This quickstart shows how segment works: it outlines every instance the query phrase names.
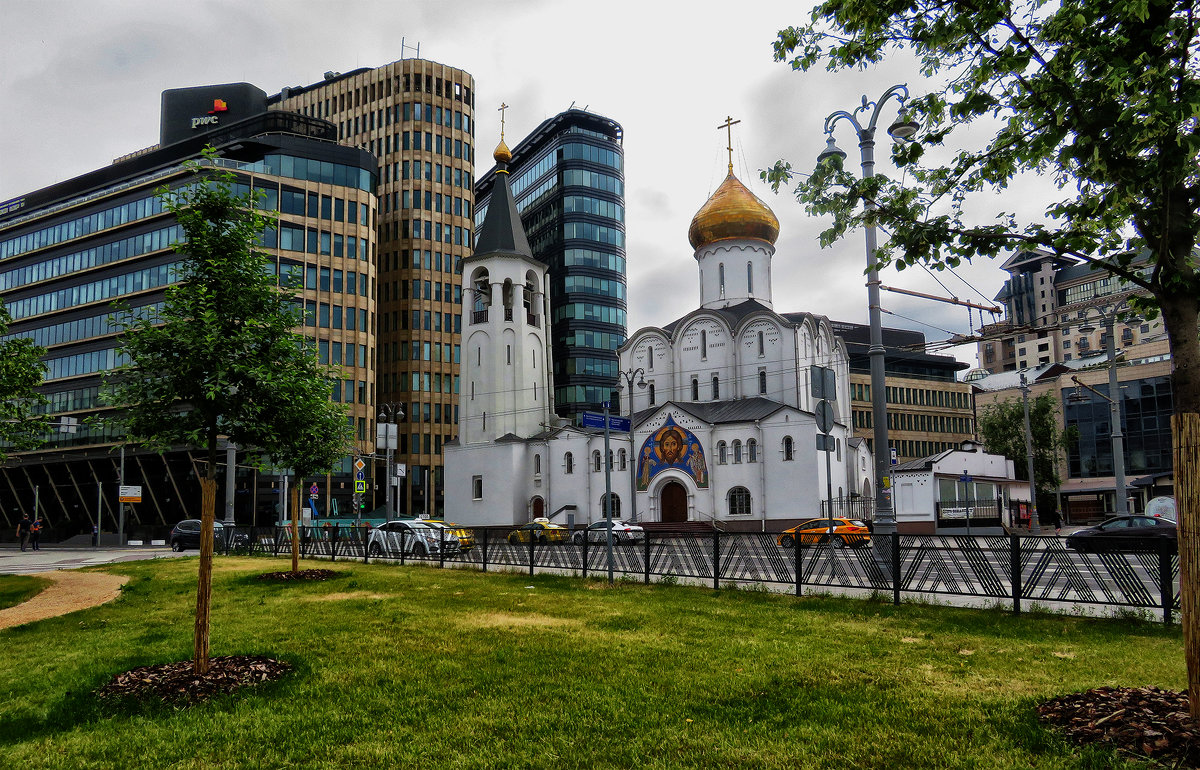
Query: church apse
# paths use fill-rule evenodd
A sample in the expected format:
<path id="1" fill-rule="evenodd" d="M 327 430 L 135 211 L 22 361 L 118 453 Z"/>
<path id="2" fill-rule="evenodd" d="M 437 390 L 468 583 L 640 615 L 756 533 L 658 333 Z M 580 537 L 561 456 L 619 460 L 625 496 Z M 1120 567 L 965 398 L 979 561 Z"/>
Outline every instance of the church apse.
<path id="1" fill-rule="evenodd" d="M 665 470 L 674 469 L 681 471 L 690 477 L 700 489 L 708 489 L 708 475 L 706 462 L 701 442 L 693 433 L 675 423 L 669 416 L 665 423 L 644 440 L 639 451 L 637 473 L 637 490 L 646 491 L 653 477 Z"/>

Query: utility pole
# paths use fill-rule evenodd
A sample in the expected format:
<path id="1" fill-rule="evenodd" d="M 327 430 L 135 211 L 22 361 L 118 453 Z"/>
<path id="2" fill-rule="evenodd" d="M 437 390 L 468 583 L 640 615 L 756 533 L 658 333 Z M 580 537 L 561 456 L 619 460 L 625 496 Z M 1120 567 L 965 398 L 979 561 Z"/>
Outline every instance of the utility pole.
<path id="1" fill-rule="evenodd" d="M 1040 525 L 1038 516 L 1032 440 L 1029 401 L 1029 395 L 1030 391 L 1025 374 L 1023 372 L 1020 376 L 1020 390 L 1022 394 L 1024 414 L 1025 441 L 1027 456 L 1027 469 L 1029 480 L 1029 490 L 1031 501 L 1031 533 L 1040 534 Z"/>

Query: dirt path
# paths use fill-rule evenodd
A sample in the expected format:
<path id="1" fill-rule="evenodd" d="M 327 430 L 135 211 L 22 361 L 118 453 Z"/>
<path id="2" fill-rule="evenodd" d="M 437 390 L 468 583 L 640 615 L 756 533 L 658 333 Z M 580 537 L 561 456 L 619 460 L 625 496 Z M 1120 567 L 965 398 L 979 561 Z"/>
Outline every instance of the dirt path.
<path id="1" fill-rule="evenodd" d="M 120 593 L 120 588 L 130 580 L 128 576 L 69 570 L 38 573 L 38 577 L 46 578 L 51 581 L 51 585 L 26 602 L 0 611 L 0 629 L 7 628 L 45 619 L 96 606 L 114 600 Z"/>

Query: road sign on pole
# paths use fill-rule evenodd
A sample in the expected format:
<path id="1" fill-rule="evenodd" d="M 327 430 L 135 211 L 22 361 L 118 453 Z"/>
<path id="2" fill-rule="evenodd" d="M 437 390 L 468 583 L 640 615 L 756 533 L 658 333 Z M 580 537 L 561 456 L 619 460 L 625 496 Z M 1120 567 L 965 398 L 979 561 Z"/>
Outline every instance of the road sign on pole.
<path id="1" fill-rule="evenodd" d="M 360 473 L 364 470 L 365 466 L 365 461 L 361 458 L 356 458 L 354 464 L 355 470 Z"/>
<path id="2" fill-rule="evenodd" d="M 135 486 L 119 486 L 119 503 L 138 503 L 142 502 L 142 488 L 139 484 Z"/>

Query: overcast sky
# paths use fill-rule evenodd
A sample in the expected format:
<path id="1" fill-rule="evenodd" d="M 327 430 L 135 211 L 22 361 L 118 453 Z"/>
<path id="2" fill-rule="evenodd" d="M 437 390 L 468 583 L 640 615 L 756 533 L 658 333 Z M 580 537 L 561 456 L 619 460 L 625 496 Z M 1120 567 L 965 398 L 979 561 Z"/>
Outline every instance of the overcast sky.
<path id="1" fill-rule="evenodd" d="M 808 217 L 793 197 L 772 194 L 757 174 L 782 157 L 800 169 L 810 168 L 823 147 L 822 123 L 831 111 L 856 107 L 863 93 L 874 99 L 894 83 L 906 82 L 915 94 L 932 89 L 910 61 L 896 60 L 869 72 L 800 74 L 771 59 L 776 30 L 806 21 L 809 6 L 794 2 L 656 2 L 559 3 L 542 0 L 339 2 L 198 0 L 4 0 L 0 5 L 0 105 L 0 201 L 83 173 L 157 141 L 160 93 L 163 89 L 246 80 L 268 92 L 319 81 L 328 69 L 342 72 L 417 56 L 465 69 L 475 77 L 479 175 L 499 136 L 498 104 L 508 103 L 506 139 L 511 147 L 542 121 L 573 105 L 610 117 L 624 126 L 630 331 L 675 320 L 698 305 L 698 276 L 686 234 L 692 217 L 725 176 L 726 132 L 717 128 L 728 115 L 742 122 L 734 127 L 735 174 L 775 211 L 782 227 L 773 264 L 775 310 L 804 311 L 866 324 L 865 251 L 861 232 L 823 251 L 816 236 L 827 223 Z M 982 260 L 959 272 L 968 283 L 943 273 L 944 290 L 920 269 L 882 274 L 886 285 L 980 302 L 995 296 L 1005 276 L 996 262 Z M 884 292 L 885 325 L 922 330 L 931 341 L 971 331 L 966 309 Z M 997 210 L 1044 205 L 1033 196 L 1011 194 L 996 201 Z M 857 162 L 854 136 L 843 125 L 837 143 Z M 878 169 L 890 172 L 886 142 L 880 142 Z M 974 365 L 974 349 L 958 349 L 956 356 Z M 885 126 L 895 114 L 889 106 L 880 121 Z"/>

